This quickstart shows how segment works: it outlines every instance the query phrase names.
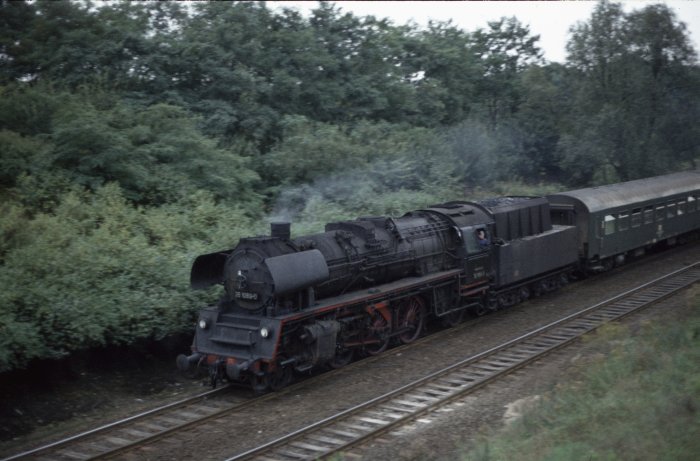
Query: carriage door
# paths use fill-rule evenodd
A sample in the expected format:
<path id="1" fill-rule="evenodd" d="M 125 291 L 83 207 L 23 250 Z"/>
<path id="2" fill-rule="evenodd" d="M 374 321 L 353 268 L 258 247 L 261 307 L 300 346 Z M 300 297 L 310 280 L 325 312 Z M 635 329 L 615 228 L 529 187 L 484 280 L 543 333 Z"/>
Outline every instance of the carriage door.
<path id="1" fill-rule="evenodd" d="M 465 280 L 470 283 L 488 280 L 491 270 L 491 236 L 487 226 L 483 225 L 465 227 L 460 229 L 462 238 L 462 246 L 461 251 L 464 262 Z"/>

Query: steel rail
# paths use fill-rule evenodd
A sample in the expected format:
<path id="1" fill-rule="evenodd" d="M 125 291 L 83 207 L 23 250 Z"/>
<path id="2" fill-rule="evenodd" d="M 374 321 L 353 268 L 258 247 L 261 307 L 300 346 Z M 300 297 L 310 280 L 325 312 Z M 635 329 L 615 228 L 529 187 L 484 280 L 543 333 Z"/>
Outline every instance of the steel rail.
<path id="1" fill-rule="evenodd" d="M 316 459 L 329 457 L 409 422 L 426 413 L 432 411 L 524 366 L 568 344 L 604 324 L 621 318 L 659 301 L 700 280 L 700 261 L 663 276 L 558 320 L 505 343 L 470 357 L 399 388 L 305 427 L 253 449 L 227 459 L 226 461 L 237 461 L 253 459 Z"/>
<path id="2" fill-rule="evenodd" d="M 98 427 L 36 448 L 1 459 L 0 461 L 12 461 L 43 453 L 99 434 L 143 419 L 152 416 L 190 404 L 211 397 L 224 391 L 229 386 L 226 386 L 199 394 L 148 410 L 126 418 L 103 425 Z"/>

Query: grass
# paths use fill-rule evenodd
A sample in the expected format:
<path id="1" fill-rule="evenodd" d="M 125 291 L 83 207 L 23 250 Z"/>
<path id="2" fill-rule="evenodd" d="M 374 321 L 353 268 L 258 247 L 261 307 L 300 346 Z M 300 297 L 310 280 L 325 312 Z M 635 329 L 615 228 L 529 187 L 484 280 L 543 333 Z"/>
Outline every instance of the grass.
<path id="1" fill-rule="evenodd" d="M 700 288 L 694 288 L 685 294 L 691 314 L 682 321 L 643 324 L 640 333 L 631 336 L 628 327 L 614 324 L 604 327 L 593 341 L 600 341 L 606 353 L 589 360 L 574 373 L 573 379 L 568 378 L 538 401 L 536 405 L 511 425 L 500 432 L 483 438 L 462 459 L 473 461 L 517 460 L 557 461 L 562 460 L 610 461 L 617 460 L 697 460 L 700 448 Z"/>

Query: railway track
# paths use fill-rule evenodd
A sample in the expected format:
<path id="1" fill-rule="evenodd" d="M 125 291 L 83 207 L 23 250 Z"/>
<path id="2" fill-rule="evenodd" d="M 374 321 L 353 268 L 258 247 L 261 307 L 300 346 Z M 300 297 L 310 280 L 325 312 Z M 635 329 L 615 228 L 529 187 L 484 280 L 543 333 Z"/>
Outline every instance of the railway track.
<path id="1" fill-rule="evenodd" d="M 501 345 L 476 355 L 386 394 L 339 413 L 254 449 L 231 457 L 226 461 L 259 460 L 320 459 L 347 452 L 352 448 L 409 422 L 448 403 L 460 398 L 541 358 L 545 355 L 563 347 L 580 337 L 604 324 L 621 318 L 661 300 L 687 287 L 700 280 L 700 261 L 690 266 L 647 283 L 608 300 L 590 307 Z"/>
<path id="2" fill-rule="evenodd" d="M 3 459 L 7 461 L 25 459 L 50 460 L 84 460 L 112 458 L 150 444 L 158 440 L 204 424 L 217 418 L 234 415 L 245 408 L 273 398 L 279 398 L 295 391 L 299 386 L 312 385 L 318 380 L 330 379 L 334 374 L 350 371 L 382 357 L 369 358 L 298 383 L 280 392 L 234 402 L 219 398 L 228 387 L 207 392 L 167 405 Z M 393 392 L 277 440 L 258 449 L 253 450 L 230 459 L 250 459 L 268 453 L 263 457 L 289 459 L 272 450 L 283 445 L 289 437 L 289 452 L 307 459 L 339 452 L 366 439 L 413 419 L 439 405 L 470 391 L 503 374 L 523 366 L 533 359 L 518 352 L 491 357 L 498 351 L 515 341 L 524 341 L 543 329 L 553 328 L 558 322 L 503 345 L 459 363 L 465 367 L 475 361 L 460 377 L 460 373 L 444 378 L 441 384 L 420 383 L 448 372 L 448 368 L 404 387 L 394 392 L 409 392 L 416 395 L 387 414 L 368 408 L 368 414 L 358 427 L 349 426 L 334 437 L 310 435 L 312 442 L 304 441 L 305 434 L 315 428 L 321 430 L 331 424 L 333 419 L 343 415 L 350 417 L 367 405 L 390 398 Z M 440 341 L 446 335 L 458 334 L 470 325 L 464 324 L 442 331 L 406 345 L 392 348 L 393 354 L 425 342 Z M 562 345 L 544 348 L 531 346 L 537 357 Z M 568 328 L 566 338 L 576 339 L 571 334 L 576 328 Z M 590 328 L 577 328 L 583 333 L 599 326 L 591 324 Z M 313 448 L 305 451 L 296 446 L 305 444 Z M 380 424 L 376 433 L 374 426 L 381 422 L 393 423 L 389 425 Z M 641 287 L 620 296 L 632 295 L 638 291 Z M 621 317 L 610 317 L 605 313 L 604 321 Z M 325 438 L 329 447 L 319 445 Z M 648 287 L 662 279 L 658 279 L 642 287 Z M 562 322 L 583 314 L 566 317 Z M 355 441 L 350 435 L 359 437 Z"/>
<path id="3" fill-rule="evenodd" d="M 5 461 L 30 460 L 63 461 L 109 459 L 191 427 L 203 424 L 213 419 L 226 416 L 263 401 L 294 392 L 300 386 L 305 386 L 324 379 L 329 379 L 336 373 L 346 372 L 356 366 L 380 359 L 380 356 L 372 356 L 339 369 L 330 371 L 299 382 L 277 393 L 272 393 L 248 399 L 238 399 L 234 402 L 215 400 L 233 386 L 225 386 L 184 399 L 56 441 L 0 460 Z M 396 353 L 424 342 L 439 340 L 439 334 L 422 338 L 412 343 L 393 348 L 392 352 Z M 461 328 L 447 330 L 444 334 L 456 334 Z"/>
<path id="4" fill-rule="evenodd" d="M 165 405 L 49 444 L 5 458 L 1 461 L 11 461 L 23 459 L 50 460 L 89 460 L 117 454 L 174 432 L 181 430 L 193 424 L 233 411 L 245 405 L 250 401 L 237 402 L 219 401 L 218 397 L 227 390 L 228 386 L 212 390 Z"/>

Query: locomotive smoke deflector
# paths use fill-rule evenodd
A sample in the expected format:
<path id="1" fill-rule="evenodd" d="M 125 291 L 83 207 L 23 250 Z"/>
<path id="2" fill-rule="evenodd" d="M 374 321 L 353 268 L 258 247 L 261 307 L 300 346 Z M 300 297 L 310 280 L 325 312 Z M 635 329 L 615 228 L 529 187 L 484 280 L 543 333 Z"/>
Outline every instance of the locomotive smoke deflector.
<path id="1" fill-rule="evenodd" d="M 193 289 L 205 289 L 212 285 L 224 283 L 224 267 L 228 256 L 232 250 L 227 251 L 212 253 L 198 256 L 195 260 L 192 267 L 190 277 L 190 284 Z"/>
<path id="2" fill-rule="evenodd" d="M 266 257 L 265 264 L 272 278 L 274 285 L 274 293 L 277 295 L 283 295 L 304 289 L 325 281 L 329 279 L 329 270 L 325 259 L 322 253 L 316 249 L 267 258 Z"/>

